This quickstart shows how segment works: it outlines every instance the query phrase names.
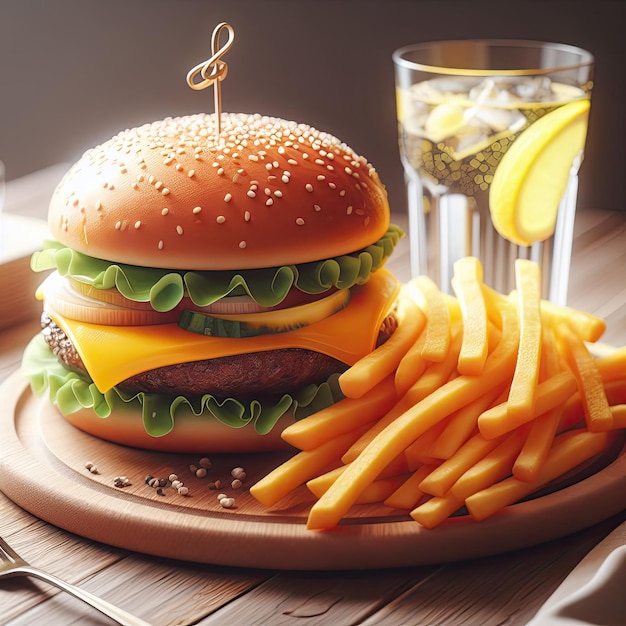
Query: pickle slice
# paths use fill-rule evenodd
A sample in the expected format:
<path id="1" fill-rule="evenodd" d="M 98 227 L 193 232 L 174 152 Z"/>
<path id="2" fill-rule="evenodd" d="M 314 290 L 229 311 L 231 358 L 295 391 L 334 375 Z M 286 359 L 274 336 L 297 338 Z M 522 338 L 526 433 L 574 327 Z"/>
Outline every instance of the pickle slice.
<path id="1" fill-rule="evenodd" d="M 203 335 L 230 338 L 244 338 L 267 334 L 283 333 L 298 329 L 322 320 L 346 307 L 350 299 L 350 289 L 343 289 L 335 292 L 329 296 L 310 303 L 290 308 L 254 313 L 235 315 L 216 315 L 185 309 L 182 314 L 178 323 L 181 328 Z"/>

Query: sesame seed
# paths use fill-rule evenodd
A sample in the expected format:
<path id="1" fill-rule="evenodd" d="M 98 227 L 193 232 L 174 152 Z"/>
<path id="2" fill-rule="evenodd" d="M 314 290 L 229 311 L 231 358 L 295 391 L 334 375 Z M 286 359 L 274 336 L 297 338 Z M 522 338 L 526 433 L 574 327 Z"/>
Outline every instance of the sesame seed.
<path id="1" fill-rule="evenodd" d="M 169 209 L 166 207 L 162 209 L 161 212 L 162 215 L 165 216 L 169 213 Z"/>
<path id="2" fill-rule="evenodd" d="M 268 171 L 269 171 L 273 168 L 273 164 L 271 163 L 267 163 L 265 166 Z"/>
<path id="3" fill-rule="evenodd" d="M 155 180 L 156 180 L 154 175 L 150 175 L 148 179 L 148 181 L 150 184 L 154 184 Z"/>
<path id="4" fill-rule="evenodd" d="M 271 194 L 271 189 L 270 189 L 266 187 L 264 190 L 264 193 L 268 196 L 272 195 Z"/>
<path id="5" fill-rule="evenodd" d="M 278 151 L 279 154 L 285 154 L 286 151 L 284 147 L 283 146 L 279 146 Z"/>
<path id="6" fill-rule="evenodd" d="M 224 197 L 224 201 L 228 203 L 229 202 L 230 202 L 232 198 L 232 194 L 231 193 L 227 193 Z"/>
<path id="7" fill-rule="evenodd" d="M 161 250 L 163 249 L 164 245 L 163 239 L 162 241 L 161 239 L 158 243 L 158 249 Z"/>
<path id="8" fill-rule="evenodd" d="M 342 197 L 344 197 L 346 193 L 346 191 L 342 189 L 341 191 L 340 189 L 339 195 Z"/>
<path id="9" fill-rule="evenodd" d="M 143 182 L 145 180 L 143 175 L 142 174 L 138 174 L 136 177 L 136 180 L 139 182 Z"/>
<path id="10" fill-rule="evenodd" d="M 334 189 L 332 190 L 336 189 L 337 186 L 336 185 L 334 182 L 329 182 L 328 184 L 329 188 Z"/>
<path id="11" fill-rule="evenodd" d="M 197 215 L 198 214 L 202 211 L 202 208 L 200 206 L 196 206 L 192 211 L 192 213 Z"/>
<path id="12" fill-rule="evenodd" d="M 347 207 L 346 211 L 347 215 L 351 215 L 353 210 L 353 206 L 351 205 Z"/>
<path id="13" fill-rule="evenodd" d="M 302 153 L 302 155 L 303 159 L 307 159 L 309 158 L 309 154 L 307 153 Z"/>
<path id="14" fill-rule="evenodd" d="M 224 174 L 224 168 L 220 167 L 217 170 L 217 174 L 220 175 L 220 176 Z"/>
<path id="15" fill-rule="evenodd" d="M 224 223 L 226 220 L 226 218 L 222 215 L 218 215 L 216 219 L 216 222 L 220 224 Z"/>
<path id="16" fill-rule="evenodd" d="M 138 183 L 134 181 L 135 182 L 131 183 L 131 187 L 136 190 L 140 187 L 139 186 Z"/>
<path id="17" fill-rule="evenodd" d="M 139 220 L 135 222 L 134 227 L 135 229 L 139 229 L 141 225 L 141 221 Z"/>
<path id="18" fill-rule="evenodd" d="M 239 248 L 242 249 L 246 248 L 247 244 L 246 241 L 241 241 L 239 244 Z"/>
<path id="19" fill-rule="evenodd" d="M 318 181 L 323 181 L 327 178 L 323 175 L 318 175 L 317 178 Z"/>
<path id="20" fill-rule="evenodd" d="M 305 186 L 305 188 L 308 192 L 312 192 L 313 190 L 313 186 L 309 183 L 308 182 Z"/>
<path id="21" fill-rule="evenodd" d="M 115 225 L 115 229 L 119 230 L 121 229 L 121 225 L 122 225 L 121 221 L 118 220 Z"/>
<path id="22" fill-rule="evenodd" d="M 188 176 L 188 177 L 192 178 L 195 174 L 195 170 L 194 169 L 190 169 L 187 174 Z"/>
<path id="23" fill-rule="evenodd" d="M 284 184 L 285 182 L 285 184 L 289 182 L 289 177 L 287 175 L 283 175 L 281 179 Z"/>
<path id="24" fill-rule="evenodd" d="M 314 210 L 318 212 L 321 211 L 321 207 L 317 204 L 314 205 Z"/>
<path id="25" fill-rule="evenodd" d="M 254 190 L 250 189 L 247 193 L 247 196 L 251 198 L 255 198 L 256 196 L 256 194 Z"/>
<path id="26" fill-rule="evenodd" d="M 265 201 L 266 206 L 271 206 L 273 204 L 273 200 L 270 196 L 270 198 L 267 198 L 266 203 Z"/>
<path id="27" fill-rule="evenodd" d="M 318 158 L 319 159 L 315 159 L 315 163 L 319 165 L 324 165 L 324 161 L 323 160 Z"/>
<path id="28" fill-rule="evenodd" d="M 183 226 L 177 225 L 176 227 L 176 231 L 178 235 L 182 235 L 184 231 L 182 227 Z"/>
<path id="29" fill-rule="evenodd" d="M 154 186 L 158 190 L 160 190 L 164 185 L 162 181 L 157 181 Z"/>
<path id="30" fill-rule="evenodd" d="M 295 159 L 291 158 L 287 160 L 290 165 L 298 165 L 298 163 Z"/>
<path id="31" fill-rule="evenodd" d="M 249 161 L 258 162 L 259 158 L 257 155 L 253 154 L 252 154 L 248 156 Z"/>
<path id="32" fill-rule="evenodd" d="M 170 191 L 169 188 L 165 187 L 161 190 L 162 195 L 166 196 L 169 195 Z"/>
<path id="33" fill-rule="evenodd" d="M 181 170 L 182 172 L 183 168 L 182 164 L 178 163 L 175 165 L 175 169 L 180 172 Z"/>
<path id="34" fill-rule="evenodd" d="M 247 222 L 249 222 L 251 218 L 250 212 L 249 211 L 245 211 L 244 214 L 244 220 Z"/>
<path id="35" fill-rule="evenodd" d="M 347 173 L 345 174 L 351 175 L 353 174 L 353 170 L 349 167 L 345 167 L 344 170 Z"/>
<path id="36" fill-rule="evenodd" d="M 295 220 L 295 221 L 297 225 L 304 225 L 305 221 L 303 218 L 300 217 Z"/>
<path id="37" fill-rule="evenodd" d="M 275 197 L 280 198 L 284 195 L 283 194 L 281 190 L 276 190 L 273 192 Z"/>

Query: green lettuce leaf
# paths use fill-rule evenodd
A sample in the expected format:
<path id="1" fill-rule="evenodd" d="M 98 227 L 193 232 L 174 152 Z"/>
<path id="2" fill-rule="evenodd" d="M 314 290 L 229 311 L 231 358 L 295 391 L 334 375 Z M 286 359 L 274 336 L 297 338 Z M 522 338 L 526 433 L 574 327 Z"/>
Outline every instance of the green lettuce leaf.
<path id="1" fill-rule="evenodd" d="M 174 428 L 177 413 L 190 411 L 196 416 L 203 419 L 216 419 L 233 428 L 240 428 L 250 425 L 260 434 L 268 434 L 283 415 L 287 414 L 298 420 L 329 406 L 343 398 L 337 380 L 339 375 L 334 375 L 321 385 L 310 385 L 292 394 L 286 394 L 272 401 L 254 400 L 243 402 L 233 398 L 219 399 L 209 393 L 191 400 L 185 397 L 143 393 L 127 394 L 114 387 L 103 394 L 87 376 L 81 373 L 68 370 L 59 363 L 40 334 L 33 338 L 24 351 L 22 362 L 22 372 L 29 381 L 34 393 L 42 398 L 46 393 L 49 401 L 57 405 L 62 414 L 68 415 L 84 408 L 92 409 L 100 418 L 106 418 L 118 407 L 124 403 L 136 406 L 143 419 L 144 428 L 150 436 L 159 437 L 166 435 Z"/>
<path id="2" fill-rule="evenodd" d="M 150 302 L 155 310 L 163 312 L 174 309 L 187 294 L 197 306 L 207 306 L 220 299 L 229 296 L 248 295 L 262 306 L 275 306 L 283 300 L 292 287 L 307 293 L 321 293 L 333 287 L 342 289 L 365 283 L 370 274 L 383 266 L 404 233 L 400 227 L 391 225 L 385 235 L 375 243 L 356 253 L 304 264 L 240 271 L 177 271 L 113 263 L 85 255 L 52 240 L 45 242 L 42 250 L 35 253 L 31 260 L 31 267 L 35 272 L 56 269 L 62 276 L 66 276 L 99 289 L 117 289 L 125 298 L 140 302 Z"/>

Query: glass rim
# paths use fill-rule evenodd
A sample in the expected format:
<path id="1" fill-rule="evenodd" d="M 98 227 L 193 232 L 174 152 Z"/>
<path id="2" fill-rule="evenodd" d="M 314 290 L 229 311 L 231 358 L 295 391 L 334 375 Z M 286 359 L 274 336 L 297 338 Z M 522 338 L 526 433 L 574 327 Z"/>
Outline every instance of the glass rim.
<path id="1" fill-rule="evenodd" d="M 392 55 L 393 60 L 396 65 L 407 69 L 446 75 L 502 76 L 537 75 L 565 71 L 593 65 L 594 57 L 592 53 L 575 45 L 537 40 L 519 39 L 471 39 L 435 40 L 412 44 L 401 47 L 395 50 Z M 461 43 L 480 44 L 503 48 L 548 48 L 577 55 L 581 58 L 579 62 L 542 68 L 527 68 L 509 69 L 505 68 L 497 69 L 480 69 L 468 67 L 447 67 L 440 65 L 431 65 L 408 60 L 403 55 L 421 49 L 425 50 L 436 45 L 463 44 Z"/>

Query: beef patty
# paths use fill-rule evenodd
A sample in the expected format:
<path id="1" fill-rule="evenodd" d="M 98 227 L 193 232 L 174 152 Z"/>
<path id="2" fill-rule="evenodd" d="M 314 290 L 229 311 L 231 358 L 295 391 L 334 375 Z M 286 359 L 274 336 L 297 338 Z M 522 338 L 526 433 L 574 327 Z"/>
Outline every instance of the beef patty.
<path id="1" fill-rule="evenodd" d="M 309 384 L 323 382 L 332 374 L 344 371 L 347 367 L 344 363 L 318 352 L 295 348 L 265 351 L 169 365 L 149 370 L 126 379 L 117 386 L 124 391 L 183 395 L 189 397 L 210 393 L 224 397 L 231 396 L 241 398 L 253 396 L 268 396 L 292 392 Z M 68 369 L 86 374 L 87 370 L 75 347 L 61 328 L 53 320 L 45 310 L 41 319 L 44 339 L 59 361 Z"/>

